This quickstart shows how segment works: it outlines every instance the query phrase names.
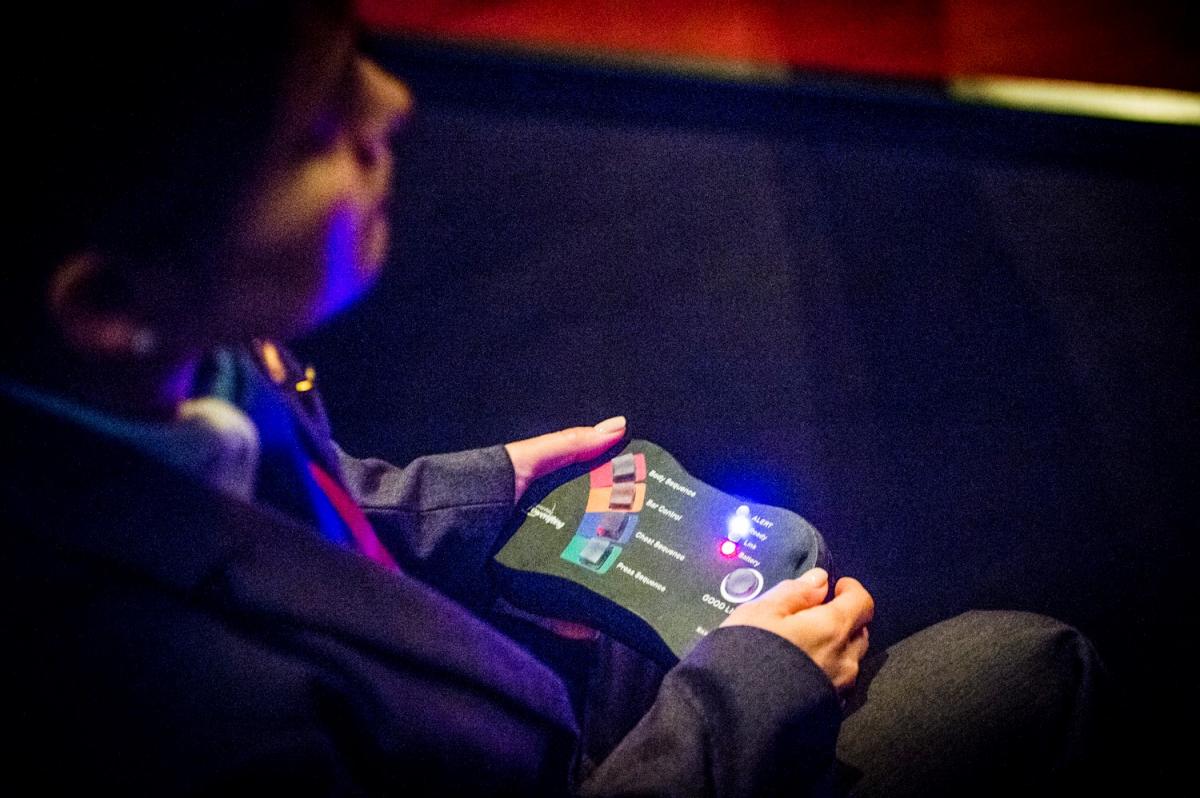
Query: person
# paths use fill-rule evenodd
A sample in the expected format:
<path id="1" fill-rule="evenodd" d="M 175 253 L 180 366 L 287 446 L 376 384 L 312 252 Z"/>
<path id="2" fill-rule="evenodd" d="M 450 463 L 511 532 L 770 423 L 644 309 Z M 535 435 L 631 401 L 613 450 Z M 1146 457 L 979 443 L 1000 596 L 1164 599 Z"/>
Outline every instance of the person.
<path id="1" fill-rule="evenodd" d="M 404 468 L 352 457 L 333 445 L 311 373 L 276 344 L 333 315 L 368 288 L 386 255 L 392 133 L 408 118 L 413 103 L 405 87 L 357 51 L 352 10 L 342 0 L 212 0 L 181 25 L 163 9 L 87 9 L 31 27 L 57 36 L 22 86 L 23 149 L 38 171 L 20 187 L 30 219 L 16 231 L 18 263 L 9 268 L 0 421 L 10 451 L 2 486 L 8 531 L 4 575 L 13 634 L 5 667 L 17 743 L 9 758 L 19 780 L 49 792 L 81 788 L 181 794 L 268 790 L 312 794 L 678 795 L 899 794 L 1071 783 L 1087 761 L 1100 665 L 1085 638 L 1051 619 L 1015 613 L 976 613 L 924 631 L 864 665 L 874 601 L 859 582 L 814 570 L 747 603 L 666 674 L 613 640 L 506 610 L 484 573 L 515 503 L 533 479 L 607 451 L 625 432 L 621 418 L 481 450 L 422 458 Z"/>

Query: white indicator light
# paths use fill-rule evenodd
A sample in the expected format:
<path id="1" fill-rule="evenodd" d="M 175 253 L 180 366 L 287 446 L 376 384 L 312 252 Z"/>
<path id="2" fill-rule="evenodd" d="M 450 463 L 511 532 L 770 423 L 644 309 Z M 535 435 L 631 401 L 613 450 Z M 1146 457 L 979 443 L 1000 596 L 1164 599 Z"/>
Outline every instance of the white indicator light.
<path id="1" fill-rule="evenodd" d="M 727 537 L 735 542 L 739 542 L 748 536 L 752 530 L 752 526 L 750 518 L 750 508 L 746 505 L 740 505 L 733 516 L 729 520 L 727 524 Z"/>

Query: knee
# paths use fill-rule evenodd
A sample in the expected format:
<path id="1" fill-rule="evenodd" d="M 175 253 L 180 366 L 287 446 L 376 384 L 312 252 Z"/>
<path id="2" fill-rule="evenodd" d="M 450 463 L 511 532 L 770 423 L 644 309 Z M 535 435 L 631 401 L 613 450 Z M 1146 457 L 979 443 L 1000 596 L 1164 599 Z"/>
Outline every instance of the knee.
<path id="1" fill-rule="evenodd" d="M 1074 627 L 1048 616 L 1029 612 L 1000 610 L 978 610 L 965 613 L 938 625 L 946 627 L 942 633 L 955 639 L 953 644 L 986 659 L 996 667 L 1017 671 L 1026 679 L 1037 681 L 1044 690 L 1057 684 L 1067 688 L 1099 678 L 1103 669 L 1099 656 L 1089 639 Z"/>
<path id="2" fill-rule="evenodd" d="M 990 717 L 998 728 L 1007 729 L 1013 740 L 1023 740 L 1033 749 L 1027 752 L 1031 759 L 1057 751 L 1054 770 L 1075 769 L 1075 764 L 1094 755 L 1111 713 L 1110 685 L 1106 670 L 1090 640 L 1077 629 L 1054 618 L 1028 612 L 1008 611 L 971 611 L 932 628 L 945 637 L 937 645 L 946 653 L 946 645 L 957 650 L 958 685 L 962 686 L 964 677 L 974 684 L 963 686 L 960 695 L 971 696 L 963 705 L 980 718 Z"/>
<path id="3" fill-rule="evenodd" d="M 1070 774 L 1078 774 L 1093 746 L 1094 699 L 1101 668 L 1091 643 L 1075 628 L 1043 615 L 1012 611 L 972 611 L 928 627 L 883 652 L 861 683 L 853 714 L 845 721 L 838 758 L 863 774 L 858 784 L 863 794 L 978 794 L 986 784 L 1009 784 L 1018 795 L 1026 788 L 1069 782 Z M 905 767 L 891 774 L 878 771 L 876 762 L 909 762 Z M 913 787 L 909 791 L 899 788 L 902 781 Z"/>
<path id="4" fill-rule="evenodd" d="M 1042 732 L 1088 722 L 1106 682 L 1103 667 L 1090 641 L 1074 627 L 1044 615 L 1016 611 L 971 611 L 929 627 L 887 650 L 874 667 L 892 672 L 885 684 L 904 684 L 906 693 L 938 697 L 942 722 L 975 726 L 982 722 L 993 728 Z M 877 685 L 867 684 L 867 694 Z"/>

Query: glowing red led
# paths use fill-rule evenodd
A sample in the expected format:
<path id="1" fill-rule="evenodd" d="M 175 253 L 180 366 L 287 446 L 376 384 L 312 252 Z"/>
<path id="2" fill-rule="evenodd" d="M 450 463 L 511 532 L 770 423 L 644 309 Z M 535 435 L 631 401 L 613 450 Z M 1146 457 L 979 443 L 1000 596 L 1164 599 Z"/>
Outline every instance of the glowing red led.
<path id="1" fill-rule="evenodd" d="M 730 540 L 725 540 L 720 545 L 720 553 L 727 558 L 733 557 L 737 552 L 737 544 Z"/>

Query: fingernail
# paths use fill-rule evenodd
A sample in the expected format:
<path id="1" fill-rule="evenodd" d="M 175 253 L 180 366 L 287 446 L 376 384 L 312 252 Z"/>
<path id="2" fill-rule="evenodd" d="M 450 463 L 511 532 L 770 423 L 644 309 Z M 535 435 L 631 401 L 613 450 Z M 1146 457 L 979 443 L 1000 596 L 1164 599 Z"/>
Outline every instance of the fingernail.
<path id="1" fill-rule="evenodd" d="M 623 416 L 616 416 L 600 422 L 593 427 L 598 432 L 608 434 L 614 433 L 623 430 L 626 426 L 626 418 Z"/>
<path id="2" fill-rule="evenodd" d="M 799 578 L 810 587 L 819 587 L 828 583 L 828 573 L 823 569 L 819 568 L 815 568 L 808 571 Z"/>

